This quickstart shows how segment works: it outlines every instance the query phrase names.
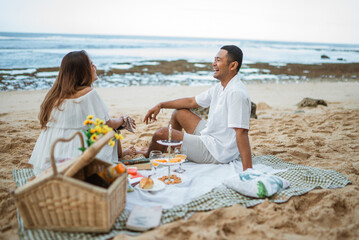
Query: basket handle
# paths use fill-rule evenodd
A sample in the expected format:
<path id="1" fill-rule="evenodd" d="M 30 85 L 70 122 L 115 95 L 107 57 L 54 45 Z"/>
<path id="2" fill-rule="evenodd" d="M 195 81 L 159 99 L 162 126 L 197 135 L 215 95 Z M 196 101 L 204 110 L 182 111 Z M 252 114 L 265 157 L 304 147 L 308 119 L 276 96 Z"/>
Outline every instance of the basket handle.
<path id="1" fill-rule="evenodd" d="M 70 138 L 67 139 L 63 138 L 58 139 L 52 144 L 51 151 L 51 162 L 54 175 L 55 177 L 58 173 L 57 169 L 54 155 L 54 151 L 55 147 L 58 142 L 68 142 L 72 140 L 78 135 L 80 138 L 82 148 L 84 148 L 84 141 L 83 136 L 80 131 L 75 132 Z"/>
<path id="2" fill-rule="evenodd" d="M 85 166 L 91 162 L 95 157 L 100 150 L 107 144 L 109 140 L 115 136 L 115 132 L 114 131 L 110 131 L 103 136 L 97 141 L 88 148 L 85 151 L 82 155 L 77 158 L 75 162 L 71 166 L 64 174 L 64 176 L 70 177 L 74 175 L 79 170 L 84 166 Z"/>

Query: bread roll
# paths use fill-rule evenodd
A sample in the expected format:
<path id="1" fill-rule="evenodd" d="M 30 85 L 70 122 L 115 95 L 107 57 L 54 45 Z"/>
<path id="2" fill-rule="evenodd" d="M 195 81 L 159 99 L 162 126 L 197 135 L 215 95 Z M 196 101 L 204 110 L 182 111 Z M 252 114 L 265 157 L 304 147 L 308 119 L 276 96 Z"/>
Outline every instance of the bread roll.
<path id="1" fill-rule="evenodd" d="M 143 189 L 149 189 L 153 188 L 154 183 L 152 179 L 149 177 L 146 177 L 142 178 L 139 184 L 139 187 Z"/>

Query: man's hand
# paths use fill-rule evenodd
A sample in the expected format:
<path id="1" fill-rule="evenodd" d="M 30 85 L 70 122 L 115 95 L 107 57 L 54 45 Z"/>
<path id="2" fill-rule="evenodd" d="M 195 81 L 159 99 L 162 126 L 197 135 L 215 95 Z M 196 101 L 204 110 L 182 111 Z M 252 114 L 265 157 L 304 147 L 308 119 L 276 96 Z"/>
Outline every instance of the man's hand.
<path id="1" fill-rule="evenodd" d="M 143 121 L 147 124 L 148 124 L 148 122 L 156 121 L 157 120 L 156 117 L 160 111 L 161 109 L 161 108 L 160 104 L 158 104 L 152 108 L 147 112 L 146 116 L 145 116 Z"/>
<path id="2" fill-rule="evenodd" d="M 147 124 L 151 121 L 157 121 L 156 117 L 162 108 L 167 109 L 178 109 L 187 108 L 187 109 L 199 107 L 195 99 L 195 97 L 190 97 L 186 98 L 183 98 L 160 103 L 158 104 L 154 107 L 149 110 L 145 117 L 143 121 Z"/>

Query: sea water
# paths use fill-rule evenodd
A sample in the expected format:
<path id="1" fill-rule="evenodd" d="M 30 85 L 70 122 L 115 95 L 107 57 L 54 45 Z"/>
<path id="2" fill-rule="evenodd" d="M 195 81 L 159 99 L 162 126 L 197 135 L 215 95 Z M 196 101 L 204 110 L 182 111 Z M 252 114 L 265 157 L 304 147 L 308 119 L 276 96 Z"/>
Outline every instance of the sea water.
<path id="1" fill-rule="evenodd" d="M 99 70 L 124 69 L 130 68 L 134 65 L 156 64 L 156 60 L 165 60 L 169 61 L 183 59 L 192 62 L 211 62 L 221 46 L 232 44 L 239 46 L 244 51 L 244 63 L 266 62 L 275 65 L 284 65 L 288 63 L 314 64 L 323 63 L 342 63 L 359 62 L 359 45 L 347 44 L 312 43 L 267 41 L 263 41 L 232 39 L 220 39 L 198 38 L 169 37 L 133 36 L 101 35 L 64 34 L 26 33 L 0 33 L 0 72 L 2 79 L 0 77 L 0 90 L 25 89 L 36 89 L 49 88 L 56 78 L 57 72 L 52 69 L 30 75 L 40 68 L 46 68 L 59 67 L 62 59 L 68 52 L 78 50 L 86 50 L 93 62 Z M 125 75 L 113 75 L 105 80 L 99 79 L 97 84 L 102 87 L 121 86 L 127 86 L 130 81 L 135 82 L 131 85 L 148 85 L 177 83 L 178 84 L 209 84 L 214 81 L 211 72 L 177 74 L 169 76 L 159 75 L 140 76 L 135 74 Z M 246 69 L 249 71 L 247 80 L 250 80 L 256 69 Z M 326 55 L 330 59 L 323 59 L 321 55 Z M 169 79 L 165 83 L 162 79 Z M 137 80 L 141 78 L 141 83 Z M 267 78 L 272 76 L 266 75 Z"/>

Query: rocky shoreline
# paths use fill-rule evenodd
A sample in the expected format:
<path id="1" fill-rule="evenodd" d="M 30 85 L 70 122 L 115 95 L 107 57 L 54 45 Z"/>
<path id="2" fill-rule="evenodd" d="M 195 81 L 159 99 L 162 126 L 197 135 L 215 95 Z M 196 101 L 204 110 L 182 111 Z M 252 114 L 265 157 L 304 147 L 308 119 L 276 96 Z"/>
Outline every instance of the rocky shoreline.
<path id="1" fill-rule="evenodd" d="M 151 61 L 146 61 L 141 64 L 132 65 L 131 63 L 116 63 L 113 68 L 107 70 L 101 69 L 96 70 L 100 80 L 97 83 L 99 87 L 136 86 L 143 85 L 208 85 L 213 84 L 212 71 L 212 63 L 206 62 L 190 62 L 186 60 L 162 61 L 153 60 Z M 241 69 L 242 79 L 247 83 L 270 82 L 277 82 L 328 81 L 333 81 L 356 82 L 359 80 L 359 63 L 334 63 L 312 64 L 281 64 L 259 63 L 245 63 Z M 35 68 L 33 69 L 0 69 L 0 91 L 17 90 L 25 90 L 46 89 L 51 87 L 56 77 L 59 68 Z"/>

